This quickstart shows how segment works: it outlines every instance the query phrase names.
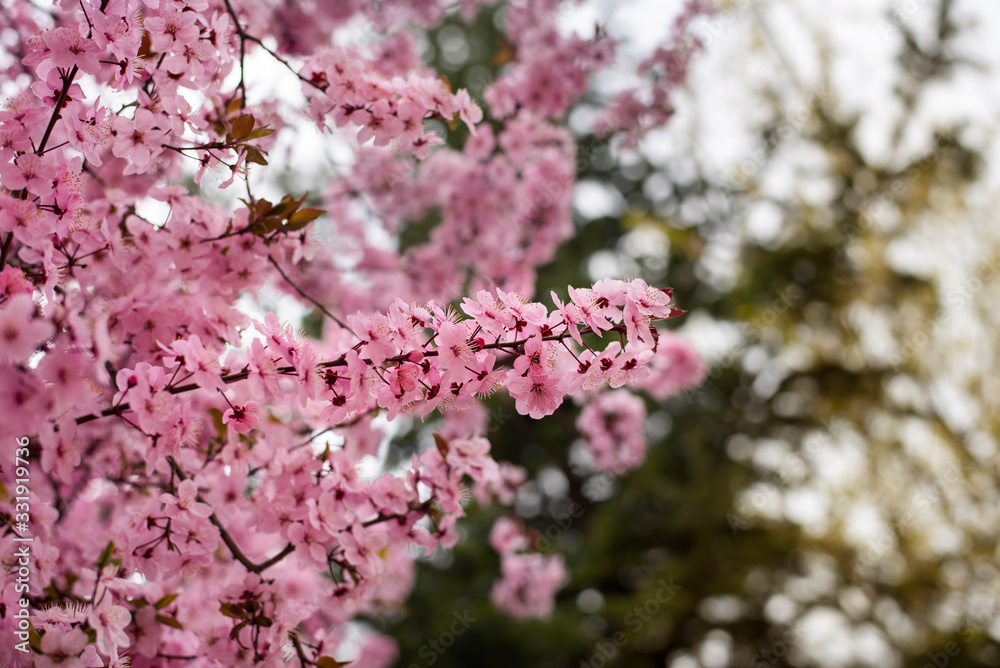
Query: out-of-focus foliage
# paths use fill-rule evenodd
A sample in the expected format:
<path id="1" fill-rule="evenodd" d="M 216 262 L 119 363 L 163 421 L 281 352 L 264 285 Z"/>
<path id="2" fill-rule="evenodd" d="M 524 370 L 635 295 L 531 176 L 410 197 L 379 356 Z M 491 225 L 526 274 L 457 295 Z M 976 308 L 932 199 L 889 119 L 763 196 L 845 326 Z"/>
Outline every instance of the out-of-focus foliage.
<path id="1" fill-rule="evenodd" d="M 1000 666 L 1000 579 L 998 575 L 998 308 L 1000 293 L 997 155 L 1000 57 L 993 47 L 1000 16 L 990 3 L 919 0 L 903 3 L 731 2 L 700 28 L 706 43 L 670 130 L 649 137 L 618 171 L 606 171 L 601 154 L 619 149 L 582 137 L 577 235 L 541 275 L 542 292 L 616 272 L 675 286 L 678 303 L 691 311 L 680 331 L 713 361 L 706 384 L 661 406 L 649 402 L 650 457 L 641 469 L 618 480 L 583 473 L 568 480 L 554 472 L 560 447 L 546 447 L 572 429 L 576 409 L 564 405 L 549 423 L 523 421 L 503 402 L 494 403 L 491 440 L 500 456 L 516 451 L 536 480 L 517 508 L 546 545 L 565 554 L 571 576 L 549 621 L 515 622 L 495 612 L 487 601 L 499 560 L 485 542 L 493 517 L 473 510 L 450 568 L 435 560 L 422 565 L 409 613 L 387 628 L 401 644 L 401 665 L 436 666 L 925 666 Z M 502 62 L 505 43 L 487 16 L 470 26 L 457 22 L 438 35 L 429 61 L 475 93 Z M 610 21 L 637 20 L 638 3 L 595 3 Z M 466 60 L 445 60 L 460 37 L 468 45 Z M 400 444 L 430 436 L 424 427 L 400 436 Z"/>

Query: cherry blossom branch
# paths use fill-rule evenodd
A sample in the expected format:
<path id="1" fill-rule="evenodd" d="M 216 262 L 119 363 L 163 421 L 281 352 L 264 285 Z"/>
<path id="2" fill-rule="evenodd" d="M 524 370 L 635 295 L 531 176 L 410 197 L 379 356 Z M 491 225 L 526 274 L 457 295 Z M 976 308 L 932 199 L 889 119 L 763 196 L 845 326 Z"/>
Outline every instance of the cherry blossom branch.
<path id="1" fill-rule="evenodd" d="M 339 325 L 344 329 L 349 329 L 347 325 L 340 319 L 333 314 L 319 302 L 303 291 L 301 287 L 296 284 L 284 271 L 273 257 L 269 253 L 268 258 L 269 262 L 274 266 L 285 281 L 295 289 L 298 294 L 318 308 L 321 312 Z"/>
<path id="2" fill-rule="evenodd" d="M 243 87 L 243 59 L 245 51 L 245 41 L 248 40 L 257 44 L 273 58 L 282 64 L 298 78 L 303 82 L 307 83 L 319 90 L 324 91 L 324 87 L 304 77 L 288 62 L 264 44 L 261 39 L 246 32 L 241 26 L 235 10 L 231 4 L 230 0 L 224 0 L 227 11 L 233 20 L 234 25 L 241 42 L 241 78 L 238 88 L 243 88 L 244 98 L 245 100 L 245 87 Z"/>
<path id="3" fill-rule="evenodd" d="M 103 418 L 119 415 L 130 410 L 130 403 L 124 402 L 106 409 L 97 414 L 93 413 L 76 418 L 76 424 L 82 424 Z M 514 348 L 526 344 L 530 339 L 526 338 L 508 342 L 500 341 L 481 345 L 480 350 L 502 350 L 506 348 Z M 249 378 L 250 372 L 247 368 L 241 371 L 224 375 L 219 379 L 226 384 L 231 384 Z M 180 394 L 203 388 L 196 383 L 191 383 L 181 386 L 164 388 L 171 394 Z M 315 366 L 324 369 L 348 366 L 346 359 L 342 356 L 338 359 L 319 363 Z M 562 333 L 541 337 L 541 341 L 547 342 L 554 341 L 560 342 L 571 336 L 568 329 Z M 293 365 L 276 368 L 275 373 L 279 375 L 297 375 L 297 370 Z M 409 352 L 385 359 L 386 364 L 399 364 L 407 361 Z M 626 328 L 622 323 L 611 327 L 610 331 L 624 333 Z M 435 357 L 440 354 L 437 350 L 422 351 L 423 357 Z M 579 330 L 580 335 L 593 333 L 593 328 L 585 327 Z M 362 359 L 365 364 L 372 366 L 371 359 Z"/>
<path id="4" fill-rule="evenodd" d="M 56 101 L 54 109 L 35 153 L 39 156 L 43 155 L 48 141 L 56 123 L 61 116 L 61 110 L 66 101 L 69 91 L 78 72 L 78 68 L 75 64 L 68 74 L 64 77 L 63 86 Z M 13 232 L 9 232 L 0 249 L 0 270 L 4 269 L 14 236 Z M 24 199 L 28 192 L 22 188 L 16 196 L 20 199 Z M 102 11 L 106 3 L 102 2 Z"/>
<path id="5" fill-rule="evenodd" d="M 208 519 L 219 531 L 222 539 L 229 549 L 235 559 L 251 572 L 259 575 L 261 573 L 282 560 L 295 549 L 294 544 L 289 543 L 277 554 L 273 557 L 260 564 L 255 564 L 246 557 L 213 511 Z M 175 475 L 182 481 L 187 480 L 187 477 L 173 456 L 168 455 L 167 460 Z M 200 503 L 205 503 L 199 492 L 196 498 Z"/>
<path id="6" fill-rule="evenodd" d="M 445 145 L 423 122 L 432 117 L 455 129 L 460 120 L 474 135 L 484 112 L 465 92 L 422 66 L 411 49 L 383 58 L 331 37 L 347 17 L 343 12 L 271 12 L 264 4 L 222 0 L 216 3 L 68 0 L 47 21 L 12 10 L 8 21 L 24 38 L 10 46 L 18 61 L 5 74 L 17 95 L 6 109 L 10 130 L 0 170 L 7 189 L 0 223 L 1 316 L 10 341 L 2 348 L 14 409 L 4 418 L 45 455 L 46 473 L 38 481 L 58 512 L 41 517 L 38 535 L 67 557 L 42 577 L 34 604 L 78 603 L 91 605 L 88 621 L 55 613 L 37 620 L 43 655 L 68 662 L 107 663 L 144 632 L 136 614 L 143 606 L 156 623 L 208 630 L 146 651 L 164 661 L 190 661 L 211 654 L 252 657 L 256 663 L 277 659 L 276 639 L 291 618 L 302 622 L 293 647 L 303 666 L 325 665 L 321 633 L 337 634 L 351 621 L 322 616 L 323 605 L 369 610 L 375 600 L 399 606 L 405 592 L 357 585 L 403 572 L 410 562 L 406 542 L 432 550 L 454 544 L 467 479 L 478 498 L 493 495 L 505 504 L 519 484 L 520 473 L 493 459 L 485 435 L 435 441 L 405 471 L 385 470 L 380 480 L 361 477 L 355 464 L 381 426 L 371 416 L 460 411 L 503 388 L 520 415 L 550 416 L 579 390 L 596 393 L 605 386 L 649 390 L 657 338 L 648 323 L 675 315 L 669 295 L 637 279 L 571 289 L 565 305 L 554 295 L 555 310 L 502 286 L 530 291 L 538 266 L 573 232 L 564 225 L 563 207 L 570 205 L 576 142 L 560 120 L 586 91 L 585 80 L 613 58 L 610 41 L 568 41 L 532 48 L 534 37 L 510 29 L 517 57 L 499 78 L 482 155 Z M 324 212 L 304 204 L 308 195 L 255 199 L 245 177 L 249 165 L 265 165 L 268 142 L 255 142 L 289 125 L 264 95 L 260 114 L 276 121 L 258 128 L 247 89 L 254 87 L 252 63 L 257 45 L 301 80 L 309 116 L 323 132 L 350 127 L 363 150 L 337 181 L 333 206 L 360 201 L 388 235 L 397 236 L 400 222 L 442 214 L 426 256 L 395 249 L 397 255 L 351 269 L 347 301 L 319 288 L 343 273 L 327 248 L 317 260 L 319 283 L 308 280 L 305 266 L 270 247 L 310 241 L 301 231 Z M 271 312 L 256 326 L 263 339 L 234 351 L 243 322 L 234 301 L 254 285 L 262 249 L 278 273 L 263 270 L 272 287 L 280 275 L 296 298 L 345 327 L 343 341 L 330 348 L 297 334 Z M 176 184 L 170 176 L 196 170 L 195 182 L 218 166 L 247 186 L 246 212 Z M 380 13 L 358 3 L 347 13 L 380 28 L 413 23 L 432 29 L 417 7 L 382 26 Z M 127 573 L 139 569 L 165 586 L 157 602 L 128 596 Z M 409 294 L 435 296 L 435 303 L 387 302 L 378 271 L 393 272 L 390 284 Z M 322 433 L 358 426 L 360 447 L 330 444 L 322 456 Z M 553 12 L 512 4 L 523 13 L 509 24 L 555 26 Z M 305 586 L 323 593 L 298 602 L 278 573 L 294 567 Z M 229 518 L 253 513 L 247 493 L 266 511 L 257 537 Z M 61 591 L 99 553 L 97 574 L 79 595 Z M 336 221 L 365 254 L 378 248 L 355 220 Z M 436 152 L 450 154 L 449 179 L 415 166 Z M 147 196 L 169 205 L 161 225 L 135 212 Z M 499 285 L 453 307 L 462 287 Z M 222 543 L 230 554 L 220 569 L 202 569 Z M 559 89 L 547 101 L 529 93 L 547 80 Z M 602 421 L 619 405 L 603 403 L 590 422 Z M 316 30 L 296 31 L 289 18 L 314 21 Z M 482 196 L 497 183 L 508 193 L 497 201 Z M 178 281 L 199 278 L 198 291 L 178 290 Z M 60 531 L 70 523 L 93 525 L 93 532 Z M 408 270 L 413 260 L 430 263 L 431 274 Z M 227 584 L 252 573 L 241 595 Z M 184 91 L 217 91 L 194 102 Z M 94 478 L 110 482 L 99 490 L 89 490 Z M 506 276 L 508 266 L 524 267 L 517 277 Z M 271 466 L 277 446 L 282 467 Z"/>
<path id="7" fill-rule="evenodd" d="M 407 514 L 401 514 L 379 515 L 376 517 L 362 522 L 361 525 L 366 528 L 387 521 L 395 519 L 401 521 L 406 519 Z M 427 514 L 436 499 L 433 496 L 415 507 L 411 506 L 408 510 L 412 512 Z"/>
<path id="8" fill-rule="evenodd" d="M 56 101 L 55 108 L 50 118 L 39 145 L 35 152 L 38 156 L 42 155 L 56 123 L 61 117 L 61 110 L 66 101 L 71 86 L 79 70 L 75 64 L 64 80 L 63 86 Z"/>

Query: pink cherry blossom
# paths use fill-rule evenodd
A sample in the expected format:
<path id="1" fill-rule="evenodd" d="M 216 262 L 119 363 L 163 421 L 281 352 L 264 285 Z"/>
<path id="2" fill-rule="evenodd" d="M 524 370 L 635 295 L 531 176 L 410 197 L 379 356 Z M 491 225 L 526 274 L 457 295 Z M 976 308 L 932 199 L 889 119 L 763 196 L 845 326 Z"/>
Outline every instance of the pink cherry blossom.
<path id="1" fill-rule="evenodd" d="M 577 420 L 577 428 L 584 437 L 587 448 L 593 459 L 593 468 L 603 471 L 609 471 L 619 475 L 638 466 L 644 460 L 647 447 L 645 436 L 646 408 L 641 398 L 623 390 L 616 390 L 601 394 L 593 401 L 584 407 Z"/>
<path id="2" fill-rule="evenodd" d="M 197 486 L 190 480 L 184 480 L 178 485 L 177 496 L 167 493 L 161 495 L 161 500 L 165 505 L 164 512 L 169 516 L 174 516 L 184 512 L 189 512 L 200 517 L 207 517 L 213 513 L 210 506 L 197 500 L 198 492 Z"/>
<path id="3" fill-rule="evenodd" d="M 554 607 L 554 596 L 567 576 L 563 560 L 560 555 L 524 554 L 516 554 L 506 553 L 501 558 L 501 579 L 495 582 L 491 594 L 491 599 L 495 606 L 515 619 L 546 618 L 550 616 Z"/>
<path id="4" fill-rule="evenodd" d="M 86 668 L 105 665 L 93 651 L 93 646 L 89 647 L 90 653 L 85 652 L 88 648 L 88 639 L 85 633 L 79 628 L 73 628 L 63 631 L 46 633 L 41 642 L 41 648 L 43 655 L 37 658 L 34 665 L 40 668 Z"/>
<path id="5" fill-rule="evenodd" d="M 546 375 L 523 375 L 513 370 L 507 373 L 507 389 L 515 400 L 518 413 L 539 419 L 554 412 L 562 402 L 562 395 L 558 388 L 559 382 L 557 378 Z"/>
<path id="6" fill-rule="evenodd" d="M 88 616 L 88 623 L 97 633 L 97 649 L 104 654 L 110 654 L 120 648 L 128 648 L 131 642 L 123 629 L 131 622 L 131 615 L 126 607 L 112 603 L 110 596 L 106 596 L 103 601 L 91 610 Z"/>
<path id="7" fill-rule="evenodd" d="M 669 332 L 660 332 L 656 351 L 647 364 L 649 374 L 639 381 L 639 386 L 655 398 L 661 401 L 685 389 L 698 386 L 703 380 L 707 370 L 704 362 L 692 346 L 676 335 Z"/>
<path id="8" fill-rule="evenodd" d="M 501 555 L 527 549 L 529 545 L 523 529 L 513 520 L 507 517 L 501 517 L 494 524 L 490 533 L 490 545 Z"/>
<path id="9" fill-rule="evenodd" d="M 223 424 L 231 424 L 231 428 L 237 433 L 248 433 L 258 426 L 259 420 L 255 412 L 259 404 L 254 401 L 248 401 L 241 405 L 234 405 L 227 410 L 222 417 Z"/>
<path id="10" fill-rule="evenodd" d="M 54 334 L 55 328 L 50 320 L 35 317 L 37 308 L 30 294 L 18 293 L 9 298 L 5 304 L 0 304 L 0 359 L 16 362 L 23 362 L 46 340 Z"/>
<path id="11" fill-rule="evenodd" d="M 173 655 L 204 666 L 279 665 L 290 633 L 300 634 L 306 665 L 328 655 L 363 666 L 388 666 L 399 654 L 388 638 L 365 630 L 354 645 L 343 641 L 358 619 L 403 609 L 416 575 L 412 545 L 428 554 L 457 545 L 469 500 L 511 506 L 530 477 L 526 468 L 496 458 L 488 434 L 503 420 L 488 413 L 481 397 L 498 395 L 499 406 L 535 418 L 582 409 L 578 425 L 598 467 L 611 454 L 637 466 L 644 451 L 625 428 L 641 433 L 637 396 L 599 393 L 608 385 L 665 396 L 700 380 L 698 357 L 660 323 L 679 314 L 668 293 L 642 282 L 608 279 L 554 294 L 554 311 L 535 298 L 538 273 L 572 235 L 578 147 L 566 119 L 578 103 L 601 104 L 589 84 L 613 60 L 616 40 L 600 32 L 592 40 L 562 31 L 556 2 L 509 3 L 498 15 L 511 55 L 495 81 L 474 91 L 455 88 L 419 58 L 420 31 L 438 29 L 456 14 L 449 3 L 314 3 L 187 0 L 85 0 L 53 3 L 44 12 L 28 3 L 7 3 L 0 19 L 11 55 L 0 68 L 9 99 L 0 110 L 0 398 L 8 462 L 23 438 L 40 469 L 31 479 L 32 601 L 43 595 L 52 608 L 33 611 L 42 650 L 37 665 L 100 666 L 147 665 Z M 533 554 L 529 535 L 509 521 L 498 523 L 490 540 L 503 553 L 493 601 L 519 619 L 547 615 L 566 573 L 560 556 Z M 626 98 L 597 114 L 628 140 L 668 117 L 670 89 Z M 382 460 L 392 420 L 419 416 L 437 438 L 394 469 L 363 477 L 358 464 Z M 318 187 L 306 194 L 293 179 L 279 188 L 267 164 L 279 147 L 287 164 L 311 168 L 299 152 L 306 141 L 337 154 L 338 174 L 314 174 Z M 643 64 L 636 80 L 678 83 L 687 63 L 683 26 Z M 302 93 L 276 99 L 252 67 L 267 59 Z M 319 337 L 308 336 L 275 314 L 294 302 L 321 320 Z M 6 581 L 0 629 L 10 632 L 19 598 Z M 433 223 L 414 243 L 405 242 L 416 220 Z M 297 121 L 305 117 L 323 133 L 306 139 Z M 236 196 L 218 197 L 209 188 L 238 184 Z M 460 4 L 470 22 L 487 2 Z M 266 302 L 263 317 L 246 315 L 252 301 Z M 16 548 L 12 531 L 0 539 L 5 554 Z M 9 497 L 0 512 L 17 515 Z"/>
<path id="12" fill-rule="evenodd" d="M 113 124 L 112 134 L 115 138 L 112 148 L 112 154 L 117 157 L 128 159 L 135 170 L 141 173 L 149 167 L 153 158 L 163 151 L 162 140 L 166 134 L 157 124 L 158 120 L 152 112 L 146 109 L 137 109 L 133 119 L 121 116 L 117 117 Z"/>

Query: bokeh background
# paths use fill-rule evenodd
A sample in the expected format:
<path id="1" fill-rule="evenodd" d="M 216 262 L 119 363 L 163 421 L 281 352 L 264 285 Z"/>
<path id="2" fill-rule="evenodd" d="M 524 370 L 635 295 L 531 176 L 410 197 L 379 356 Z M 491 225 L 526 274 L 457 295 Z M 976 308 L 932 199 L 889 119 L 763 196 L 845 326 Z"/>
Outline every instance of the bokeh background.
<path id="1" fill-rule="evenodd" d="M 572 405 L 545 421 L 524 420 L 503 400 L 493 399 L 490 437 L 498 456 L 525 463 L 535 479 L 516 509 L 566 560 L 571 577 L 550 620 L 517 622 L 494 611 L 488 597 L 500 563 L 486 540 L 494 515 L 473 505 L 456 552 L 421 562 L 415 593 L 397 616 L 369 621 L 399 641 L 401 666 L 488 667 L 668 666 L 678 668 L 741 666 L 1000 666 L 1000 579 L 998 575 L 998 329 L 1000 261 L 997 222 L 1000 4 L 988 1 L 910 0 L 743 0 L 718 3 L 718 13 L 696 25 L 704 45 L 677 100 L 674 122 L 629 151 L 584 133 L 595 107 L 630 81 L 610 75 L 568 118 L 580 137 L 580 181 L 574 196 L 577 235 L 543 271 L 539 294 L 609 276 L 635 276 L 676 289 L 676 301 L 691 313 L 670 324 L 705 356 L 709 371 L 701 387 L 649 407 L 649 457 L 644 467 L 621 478 L 589 474 L 566 459 L 575 434 Z M 505 60 L 499 6 L 468 24 L 456 19 L 424 43 L 424 58 L 479 99 Z M 621 62 L 641 58 L 668 29 L 680 2 L 607 0 L 565 6 L 565 29 L 591 33 L 598 24 L 622 41 Z M 418 424 L 395 437 L 404 451 L 430 437 Z M 460 636 L 450 634 L 457 615 L 468 622 Z"/>

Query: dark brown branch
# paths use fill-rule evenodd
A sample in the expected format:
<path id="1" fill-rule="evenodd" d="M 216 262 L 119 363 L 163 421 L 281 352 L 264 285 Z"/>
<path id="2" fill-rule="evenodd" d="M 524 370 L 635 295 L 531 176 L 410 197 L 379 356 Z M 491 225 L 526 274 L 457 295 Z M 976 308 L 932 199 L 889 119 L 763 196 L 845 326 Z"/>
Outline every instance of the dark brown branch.
<path id="1" fill-rule="evenodd" d="M 234 557 L 238 561 L 252 573 L 259 574 L 282 560 L 289 554 L 294 551 L 295 547 L 292 543 L 288 543 L 277 555 L 258 565 L 252 562 L 245 556 L 214 512 L 209 517 L 210 522 L 218 528 L 222 539 Z M 173 456 L 168 456 L 167 460 L 175 475 L 182 481 L 187 480 L 187 477 Z M 196 497 L 199 502 L 206 503 L 199 493 Z"/>

